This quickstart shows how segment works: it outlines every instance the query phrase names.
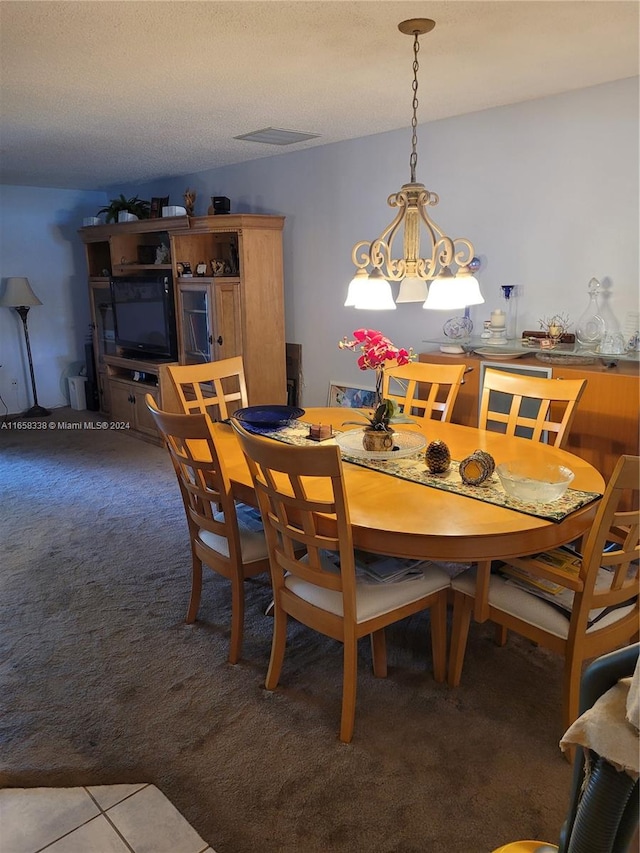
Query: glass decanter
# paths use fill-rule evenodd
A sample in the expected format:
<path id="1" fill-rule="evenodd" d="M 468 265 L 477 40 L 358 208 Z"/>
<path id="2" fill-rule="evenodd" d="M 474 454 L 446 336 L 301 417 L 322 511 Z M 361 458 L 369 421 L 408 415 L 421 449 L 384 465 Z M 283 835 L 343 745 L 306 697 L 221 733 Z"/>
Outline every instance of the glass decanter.
<path id="1" fill-rule="evenodd" d="M 598 299 L 598 295 L 600 288 L 600 282 L 593 277 L 588 284 L 589 302 L 587 307 L 579 319 L 576 328 L 576 338 L 579 344 L 584 347 L 593 348 L 597 346 L 605 332 L 605 320 L 601 317 Z"/>

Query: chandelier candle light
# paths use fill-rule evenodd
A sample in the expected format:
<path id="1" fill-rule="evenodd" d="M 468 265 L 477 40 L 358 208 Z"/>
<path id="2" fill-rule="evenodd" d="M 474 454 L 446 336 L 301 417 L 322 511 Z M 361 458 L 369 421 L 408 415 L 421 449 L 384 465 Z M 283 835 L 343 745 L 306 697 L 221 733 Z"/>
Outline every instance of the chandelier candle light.
<path id="1" fill-rule="evenodd" d="M 386 203 L 397 212 L 395 218 L 375 240 L 357 242 L 352 251 L 352 260 L 357 269 L 349 286 L 345 306 L 373 310 L 396 309 L 389 282 L 394 281 L 401 282 L 396 302 L 424 302 L 423 308 L 446 310 L 462 308 L 484 302 L 477 280 L 469 266 L 474 256 L 474 247 L 466 238 L 449 238 L 428 215 L 427 208 L 438 204 L 439 196 L 416 181 L 417 151 L 418 64 L 419 36 L 430 32 L 436 25 L 431 19 L 409 19 L 397 25 L 401 32 L 414 38 L 412 119 L 411 124 L 412 131 L 410 164 L 410 182 L 403 185 L 400 191 L 389 196 Z M 393 258 L 394 241 L 403 227 L 403 252 L 400 258 Z M 430 254 L 421 257 L 420 236 L 423 228 L 426 232 L 430 245 Z M 427 281 L 432 283 L 427 290 Z"/>

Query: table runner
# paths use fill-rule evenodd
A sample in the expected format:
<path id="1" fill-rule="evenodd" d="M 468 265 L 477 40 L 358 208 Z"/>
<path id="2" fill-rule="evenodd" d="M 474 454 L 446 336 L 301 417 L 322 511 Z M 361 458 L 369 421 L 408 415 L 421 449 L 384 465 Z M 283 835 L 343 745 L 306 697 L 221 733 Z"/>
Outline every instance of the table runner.
<path id="1" fill-rule="evenodd" d="M 496 505 L 519 512 L 555 522 L 559 522 L 576 510 L 600 498 L 602 494 L 569 488 L 563 497 L 554 502 L 545 504 L 524 502 L 511 497 L 506 494 L 496 474 L 479 486 L 466 485 L 462 482 L 458 469 L 459 461 L 452 460 L 449 471 L 444 474 L 431 474 L 425 466 L 424 451 L 419 451 L 414 454 L 397 460 L 380 461 L 373 459 L 364 459 L 353 457 L 343 452 L 343 459 L 351 463 L 410 481 Z M 283 428 L 270 430 L 263 427 L 256 431 L 260 434 L 288 444 L 307 446 L 312 441 L 309 437 L 309 424 L 298 420 Z M 335 443 L 335 439 L 329 439 L 321 443 Z"/>

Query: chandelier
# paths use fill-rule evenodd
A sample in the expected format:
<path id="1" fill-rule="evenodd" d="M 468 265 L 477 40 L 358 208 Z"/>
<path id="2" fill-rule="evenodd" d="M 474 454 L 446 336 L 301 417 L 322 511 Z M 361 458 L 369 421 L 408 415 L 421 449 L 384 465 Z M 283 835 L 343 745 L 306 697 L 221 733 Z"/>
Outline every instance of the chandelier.
<path id="1" fill-rule="evenodd" d="M 409 19 L 397 25 L 401 33 L 414 36 L 413 89 L 411 129 L 410 182 L 403 185 L 400 191 L 389 196 L 386 203 L 397 212 L 394 219 L 373 242 L 360 241 L 352 249 L 352 260 L 357 269 L 349 286 L 345 306 L 371 310 L 396 309 L 396 304 L 392 297 L 390 282 L 401 282 L 396 302 L 424 302 L 425 309 L 457 309 L 484 302 L 478 283 L 469 266 L 474 256 L 474 247 L 466 238 L 449 238 L 429 216 L 428 208 L 438 204 L 439 196 L 416 181 L 417 147 L 418 69 L 419 36 L 429 32 L 435 27 L 435 21 L 428 19 Z M 402 257 L 393 257 L 394 242 L 402 230 Z M 425 232 L 429 245 L 429 254 L 421 255 L 421 232 Z"/>

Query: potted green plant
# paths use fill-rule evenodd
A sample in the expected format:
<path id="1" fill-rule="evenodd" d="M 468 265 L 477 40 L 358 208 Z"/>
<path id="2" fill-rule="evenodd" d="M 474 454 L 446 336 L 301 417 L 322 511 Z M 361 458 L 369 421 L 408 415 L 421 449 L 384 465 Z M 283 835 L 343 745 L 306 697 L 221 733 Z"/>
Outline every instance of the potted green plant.
<path id="1" fill-rule="evenodd" d="M 343 425 L 351 424 L 360 426 L 363 421 L 368 425 L 363 427 L 363 448 L 369 452 L 376 451 L 387 451 L 393 449 L 393 439 L 394 431 L 392 423 L 416 423 L 403 415 L 398 415 L 398 407 L 395 401 L 385 398 L 369 415 L 360 409 L 357 414 L 363 419 L 359 421 L 346 421 Z"/>
<path id="2" fill-rule="evenodd" d="M 97 215 L 106 214 L 106 222 L 117 222 L 121 212 L 125 212 L 133 214 L 139 219 L 145 219 L 149 218 L 150 202 L 140 199 L 137 195 L 128 199 L 122 194 L 118 198 L 112 199 L 109 204 L 98 211 Z"/>

